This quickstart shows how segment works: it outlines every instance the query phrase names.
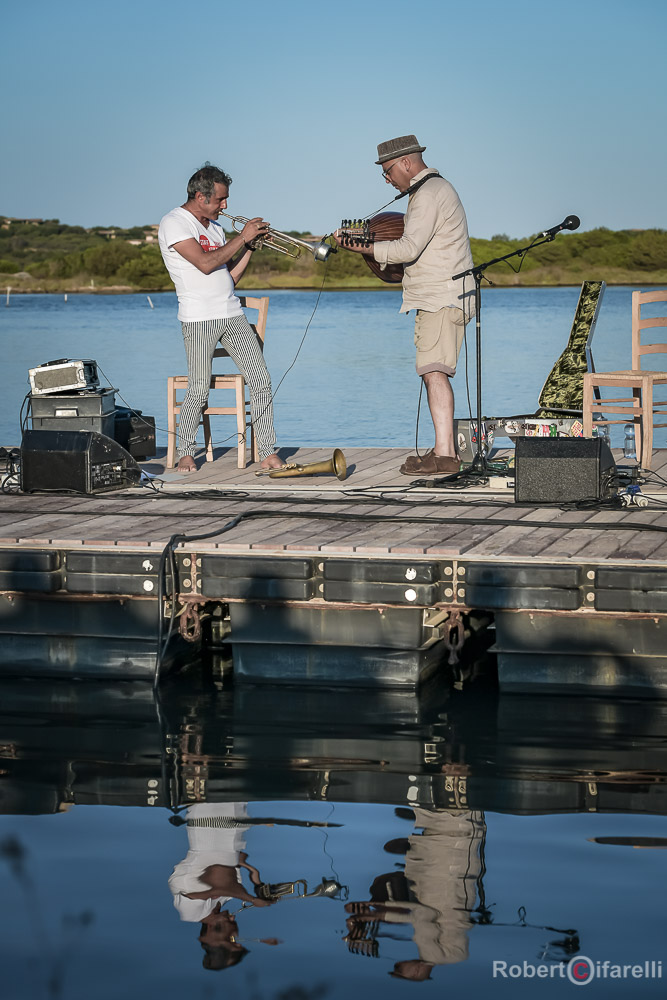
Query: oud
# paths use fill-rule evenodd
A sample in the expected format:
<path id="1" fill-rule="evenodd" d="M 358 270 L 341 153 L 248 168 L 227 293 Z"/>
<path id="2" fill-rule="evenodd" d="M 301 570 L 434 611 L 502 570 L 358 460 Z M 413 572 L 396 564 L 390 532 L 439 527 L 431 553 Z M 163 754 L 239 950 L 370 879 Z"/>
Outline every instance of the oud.
<path id="1" fill-rule="evenodd" d="M 403 235 L 404 227 L 404 214 L 397 212 L 385 212 L 365 220 L 343 220 L 338 234 L 342 241 L 342 246 L 348 248 L 353 245 L 369 247 L 375 242 L 399 240 Z M 387 264 L 383 270 L 380 264 L 372 257 L 364 254 L 363 258 L 373 273 L 384 282 L 391 283 L 399 283 L 403 281 L 404 264 Z"/>

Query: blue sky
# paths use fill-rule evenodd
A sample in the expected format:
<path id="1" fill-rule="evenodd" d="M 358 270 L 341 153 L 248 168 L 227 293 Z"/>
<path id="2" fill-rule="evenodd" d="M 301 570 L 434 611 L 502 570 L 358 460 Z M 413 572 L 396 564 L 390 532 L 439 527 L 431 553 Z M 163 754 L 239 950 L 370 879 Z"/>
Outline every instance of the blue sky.
<path id="1" fill-rule="evenodd" d="M 558 3 L 488 2 L 342 0 L 187 4 L 178 0 L 118 0 L 114 3 L 24 1 L 6 6 L 1 18 L 3 103 L 0 168 L 0 214 L 52 218 L 83 226 L 150 224 L 183 199 L 187 177 L 207 159 L 232 174 L 230 211 L 243 216 L 262 215 L 276 228 L 331 232 L 343 218 L 368 215 L 392 196 L 375 165 L 377 142 L 413 131 L 426 147 L 425 160 L 453 182 L 466 206 L 471 234 L 485 238 L 502 231 L 518 238 L 555 225 L 570 213 L 581 217 L 582 229 L 667 227 L 665 77 L 666 3 L 662 0 L 562 0 Z"/>

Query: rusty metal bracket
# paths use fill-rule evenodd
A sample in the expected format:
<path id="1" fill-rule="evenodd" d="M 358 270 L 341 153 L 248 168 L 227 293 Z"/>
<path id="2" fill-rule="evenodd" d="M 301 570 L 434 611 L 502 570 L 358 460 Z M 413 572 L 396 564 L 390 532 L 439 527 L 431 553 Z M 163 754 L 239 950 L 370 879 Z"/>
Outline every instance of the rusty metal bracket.
<path id="1" fill-rule="evenodd" d="M 453 666 L 459 662 L 459 652 L 463 646 L 465 638 L 465 631 L 460 609 L 451 609 L 447 620 L 443 626 L 445 644 L 449 652 L 448 664 Z"/>
<path id="2" fill-rule="evenodd" d="M 202 630 L 199 609 L 200 606 L 206 603 L 207 600 L 197 595 L 179 595 L 179 601 L 183 606 L 183 610 L 179 617 L 179 632 L 181 636 L 185 641 L 193 643 L 198 641 L 201 637 Z"/>

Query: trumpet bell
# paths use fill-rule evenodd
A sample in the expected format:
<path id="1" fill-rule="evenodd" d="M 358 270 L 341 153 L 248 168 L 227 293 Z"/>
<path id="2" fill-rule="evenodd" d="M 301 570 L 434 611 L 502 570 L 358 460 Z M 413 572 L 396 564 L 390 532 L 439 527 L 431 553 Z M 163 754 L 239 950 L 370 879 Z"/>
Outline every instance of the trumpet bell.
<path id="1" fill-rule="evenodd" d="M 341 481 L 345 480 L 347 473 L 347 467 L 345 458 L 343 452 L 339 449 L 335 449 L 333 453 L 331 461 L 333 462 L 333 470 L 338 479 Z"/>
<path id="2" fill-rule="evenodd" d="M 328 258 L 330 254 L 336 252 L 336 248 L 323 241 L 310 249 L 316 261 L 325 262 Z"/>
<path id="3" fill-rule="evenodd" d="M 266 237 L 264 237 L 260 245 L 296 259 L 301 255 L 302 251 L 306 251 L 312 255 L 316 261 L 325 262 L 329 255 L 337 249 L 323 241 L 318 244 L 310 243 L 275 230 L 270 229 Z"/>
<path id="4" fill-rule="evenodd" d="M 295 463 L 289 464 L 283 469 L 272 470 L 269 474 L 269 478 L 285 478 L 334 473 L 340 481 L 345 480 L 347 473 L 347 467 L 344 453 L 339 449 L 335 449 L 331 458 L 326 461 L 301 465 Z"/>

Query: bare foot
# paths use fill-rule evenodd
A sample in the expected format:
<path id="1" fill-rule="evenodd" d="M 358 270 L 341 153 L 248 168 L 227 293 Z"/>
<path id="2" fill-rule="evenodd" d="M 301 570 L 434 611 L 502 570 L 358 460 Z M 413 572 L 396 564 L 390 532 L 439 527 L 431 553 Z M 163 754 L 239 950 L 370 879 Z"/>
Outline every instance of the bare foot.
<path id="1" fill-rule="evenodd" d="M 196 464 L 192 456 L 183 456 L 179 461 L 175 471 L 189 473 L 196 472 L 197 470 Z"/>
<path id="2" fill-rule="evenodd" d="M 280 459 L 277 454 L 273 453 L 265 458 L 260 464 L 260 469 L 279 469 L 283 468 L 284 464 Z"/>

